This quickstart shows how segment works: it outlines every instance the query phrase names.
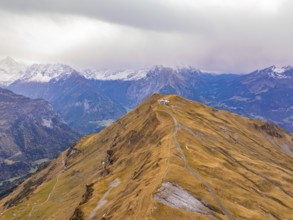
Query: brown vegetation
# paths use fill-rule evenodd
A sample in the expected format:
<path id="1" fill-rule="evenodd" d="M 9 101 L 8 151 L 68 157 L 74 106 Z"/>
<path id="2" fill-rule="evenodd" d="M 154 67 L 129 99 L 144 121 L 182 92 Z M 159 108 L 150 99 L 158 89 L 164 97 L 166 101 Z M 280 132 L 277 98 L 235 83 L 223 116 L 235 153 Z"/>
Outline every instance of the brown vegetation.
<path id="1" fill-rule="evenodd" d="M 259 121 L 248 119 L 225 111 L 215 110 L 199 103 L 190 101 L 174 95 L 163 96 L 156 94 L 145 101 L 133 111 L 99 133 L 84 137 L 71 149 L 67 151 L 67 155 L 64 159 L 68 165 L 64 168 L 61 163 L 62 159 L 61 155 L 57 158 L 46 168 L 23 183 L 10 195 L 0 201 L 0 211 L 5 212 L 0 216 L 3 220 L 22 216 L 24 220 L 29 216 L 30 210 L 34 210 L 31 219 L 177 219 L 276 219 L 289 220 L 293 213 L 292 185 L 293 181 L 293 159 L 286 151 L 291 152 L 293 147 L 292 136 L 278 127 Z M 156 200 L 155 196 L 165 183 L 169 183 L 177 188 L 178 192 L 185 192 L 185 196 L 191 195 L 204 205 L 201 209 L 191 208 L 180 208 L 185 206 L 176 205 L 176 199 L 172 200 L 176 194 L 170 197 L 166 204 Z M 30 191 L 28 195 L 14 206 L 7 209 L 4 204 L 18 196 L 28 183 L 45 175 L 50 170 L 49 174 L 39 186 Z M 170 101 L 169 105 L 160 105 L 159 100 L 164 97 Z M 70 157 L 73 148 L 78 153 Z M 113 185 L 114 181 L 119 179 L 119 185 Z M 168 190 L 163 193 L 168 196 Z M 49 168 L 55 165 L 54 170 Z M 286 146 L 287 151 L 283 150 Z"/>

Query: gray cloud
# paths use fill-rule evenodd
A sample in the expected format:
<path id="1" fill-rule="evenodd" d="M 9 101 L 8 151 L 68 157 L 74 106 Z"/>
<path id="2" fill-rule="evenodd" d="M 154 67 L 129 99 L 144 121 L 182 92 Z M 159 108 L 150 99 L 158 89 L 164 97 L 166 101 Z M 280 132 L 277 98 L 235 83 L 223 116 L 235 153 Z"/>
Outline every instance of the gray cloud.
<path id="1" fill-rule="evenodd" d="M 46 0 L 39 1 L 35 0 L 17 1 L 19 0 L 5 0 L 0 2 L 0 8 L 3 10 L 13 11 L 19 13 L 48 12 L 62 13 L 77 14 L 96 18 L 101 20 L 144 29 L 148 29 L 158 31 L 192 31 L 206 29 L 205 20 L 199 19 L 200 13 L 197 14 L 196 19 L 194 15 L 195 11 L 170 7 L 164 4 L 160 4 L 159 1 L 151 0 L 144 0 L 140 1 L 134 0 L 104 0 L 100 1 L 94 0 Z"/>
<path id="2" fill-rule="evenodd" d="M 293 3 L 288 0 L 247 1 L 241 0 L 226 0 L 232 5 L 208 5 L 202 0 L 184 0 L 180 1 L 172 0 L 159 1 L 149 0 L 109 0 L 105 1 L 85 0 L 72 0 L 68 1 L 46 0 L 41 1 L 33 0 L 20 1 L 16 0 L 0 0 L 1 31 L 0 36 L 0 55 L 14 55 L 21 58 L 53 62 L 66 62 L 80 66 L 91 66 L 104 68 L 119 67 L 136 67 L 157 64 L 178 65 L 176 64 L 192 65 L 199 68 L 229 72 L 239 72 L 248 71 L 274 64 L 279 65 L 292 65 L 293 61 L 291 54 L 293 50 L 293 31 L 291 27 Z M 234 2 L 239 2 L 240 7 Z M 44 45 L 47 41 L 49 46 Z"/>

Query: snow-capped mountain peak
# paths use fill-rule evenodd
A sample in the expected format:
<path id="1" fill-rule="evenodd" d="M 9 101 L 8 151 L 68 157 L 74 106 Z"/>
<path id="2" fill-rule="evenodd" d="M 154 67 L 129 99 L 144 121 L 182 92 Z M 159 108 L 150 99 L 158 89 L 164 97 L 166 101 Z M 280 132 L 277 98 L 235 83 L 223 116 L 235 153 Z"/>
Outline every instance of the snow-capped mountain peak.
<path id="1" fill-rule="evenodd" d="M 282 67 L 283 68 L 281 68 L 274 66 L 273 66 L 271 70 L 276 73 L 279 74 L 281 74 L 285 72 L 286 70 L 286 69 Z"/>
<path id="2" fill-rule="evenodd" d="M 201 72 L 189 66 L 170 66 L 156 65 L 156 66 L 139 69 L 113 70 L 102 70 L 86 69 L 81 71 L 82 75 L 89 79 L 102 80 L 115 80 L 130 81 L 134 81 L 142 79 L 147 77 L 154 73 L 161 73 L 165 70 L 173 70 L 168 72 L 171 74 L 177 74 L 183 70 L 194 70 L 198 72 Z"/>
<path id="3" fill-rule="evenodd" d="M 89 79 L 102 80 L 124 80 L 122 81 L 138 80 L 144 78 L 145 78 L 149 70 L 148 68 L 143 68 L 145 69 L 135 70 L 130 69 L 122 70 L 104 70 L 86 69 L 81 71 L 83 76 Z"/>
<path id="4" fill-rule="evenodd" d="M 270 78 L 281 79 L 289 78 L 293 77 L 285 73 L 288 71 L 292 70 L 292 67 L 291 66 L 287 66 L 281 67 L 272 66 L 269 71 L 268 74 Z"/>
<path id="5" fill-rule="evenodd" d="M 70 76 L 72 73 L 76 73 L 78 72 L 68 65 L 62 64 L 33 64 L 29 66 L 20 62 L 16 61 L 12 57 L 7 57 L 0 61 L 0 85 L 5 87 L 11 84 L 16 81 L 31 82 L 48 82 L 52 80 L 58 80 L 62 78 Z"/>
<path id="6" fill-rule="evenodd" d="M 256 73 L 259 75 L 268 77 L 274 79 L 279 79 L 292 78 L 293 76 L 292 71 L 293 73 L 293 68 L 290 66 L 288 66 L 278 67 L 274 65 L 267 68 L 261 70 L 257 70 Z"/>
<path id="7" fill-rule="evenodd" d="M 273 66 L 272 65 L 271 70 L 276 73 L 281 74 L 292 69 L 292 67 L 291 66 L 287 66 L 279 67 Z"/>
<path id="8" fill-rule="evenodd" d="M 10 84 L 19 78 L 23 75 L 27 67 L 25 64 L 21 63 L 16 61 L 10 57 L 3 58 L 5 59 L 0 60 L 0 85 L 2 85 L 6 86 Z"/>
<path id="9" fill-rule="evenodd" d="M 27 69 L 24 75 L 20 79 L 21 81 L 32 82 L 48 82 L 54 79 L 57 80 L 70 75 L 74 72 L 76 72 L 74 69 L 67 65 L 63 64 L 34 64 L 27 68 Z"/>

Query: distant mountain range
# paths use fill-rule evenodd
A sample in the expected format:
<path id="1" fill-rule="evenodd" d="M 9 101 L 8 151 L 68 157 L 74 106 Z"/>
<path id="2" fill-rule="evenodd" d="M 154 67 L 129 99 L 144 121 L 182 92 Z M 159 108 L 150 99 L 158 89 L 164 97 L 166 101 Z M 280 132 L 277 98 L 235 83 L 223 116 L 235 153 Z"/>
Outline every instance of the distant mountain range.
<path id="1" fill-rule="evenodd" d="M 220 220 L 265 219 L 291 220 L 293 203 L 292 194 L 293 135 L 272 124 L 239 116 L 226 111 L 217 110 L 197 102 L 191 101 L 175 95 L 163 95 L 155 94 L 144 101 L 132 111 L 99 133 L 84 137 L 73 146 L 63 152 L 46 166 L 27 179 L 8 195 L 0 200 L 0 220 L 23 219 L 58 219 L 62 220 L 129 219 L 215 219 Z M 163 98 L 169 101 L 169 105 L 161 105 L 160 102 Z"/>
<path id="2" fill-rule="evenodd" d="M 260 119 L 274 123 L 293 133 L 293 68 L 289 66 L 278 68 L 273 66 L 247 74 L 213 74 L 190 67 L 173 67 L 157 66 L 135 70 L 122 70 L 118 71 L 110 70 L 103 71 L 90 69 L 82 70 L 76 70 L 64 64 L 36 64 L 25 67 L 12 59 L 8 58 L 0 62 L 0 84 L 16 93 L 33 98 L 42 98 L 52 103 L 55 110 L 60 113 L 67 123 L 81 133 L 85 134 L 98 131 L 123 115 L 147 97 L 156 92 L 164 94 L 177 94 L 187 98 L 201 102 L 210 106 L 231 111 L 251 118 Z M 9 73 L 9 65 L 13 71 L 10 77 Z"/>
<path id="3" fill-rule="evenodd" d="M 63 121 L 59 115 L 54 112 L 52 106 L 47 101 L 39 99 L 35 100 L 18 95 L 15 94 L 5 89 L 0 89 L 0 171 L 0 190 L 2 185 L 2 181 L 14 178 L 15 179 L 22 177 L 35 169 L 40 165 L 52 159 L 61 151 L 71 146 L 79 137 L 78 133 L 74 131 Z"/>

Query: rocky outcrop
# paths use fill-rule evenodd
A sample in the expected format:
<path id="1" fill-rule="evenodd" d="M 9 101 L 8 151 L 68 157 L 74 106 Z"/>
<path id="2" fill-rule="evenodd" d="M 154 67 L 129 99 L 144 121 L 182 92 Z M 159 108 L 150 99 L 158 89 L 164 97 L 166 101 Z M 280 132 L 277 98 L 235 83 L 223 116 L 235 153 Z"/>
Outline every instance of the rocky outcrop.
<path id="1" fill-rule="evenodd" d="M 205 204 L 189 192 L 183 188 L 176 184 L 174 184 L 170 182 L 164 182 L 160 188 L 158 190 L 154 197 L 157 201 L 174 208 L 183 209 L 190 211 L 199 213 L 205 215 L 210 215 L 209 211 Z"/>

